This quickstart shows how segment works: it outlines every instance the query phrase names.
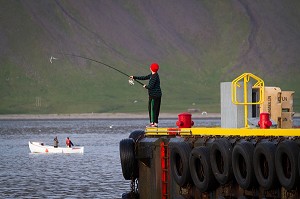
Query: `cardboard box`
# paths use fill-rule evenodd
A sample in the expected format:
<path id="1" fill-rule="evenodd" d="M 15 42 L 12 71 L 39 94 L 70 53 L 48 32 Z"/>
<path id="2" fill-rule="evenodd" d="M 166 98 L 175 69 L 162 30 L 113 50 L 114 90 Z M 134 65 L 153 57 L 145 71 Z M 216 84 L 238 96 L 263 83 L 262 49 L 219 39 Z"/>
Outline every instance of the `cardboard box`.
<path id="1" fill-rule="evenodd" d="M 293 97 L 295 92 L 293 91 L 283 91 L 282 90 L 281 95 L 282 111 L 285 112 L 293 112 Z"/>
<path id="2" fill-rule="evenodd" d="M 293 118 L 294 112 L 282 112 L 281 123 L 281 128 L 286 129 L 293 128 Z"/>
<path id="3" fill-rule="evenodd" d="M 281 94 L 281 89 L 278 87 L 265 87 L 264 94 L 264 101 L 260 106 L 260 113 L 269 113 L 270 115 L 270 119 L 272 119 L 278 126 L 278 128 L 282 128 L 280 126 L 280 121 L 282 111 Z"/>

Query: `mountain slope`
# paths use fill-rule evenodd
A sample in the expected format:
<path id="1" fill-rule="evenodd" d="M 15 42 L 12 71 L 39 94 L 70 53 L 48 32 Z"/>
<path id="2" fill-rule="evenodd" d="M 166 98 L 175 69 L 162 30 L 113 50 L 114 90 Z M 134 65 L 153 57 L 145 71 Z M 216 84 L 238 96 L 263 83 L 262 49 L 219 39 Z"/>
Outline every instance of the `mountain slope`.
<path id="1" fill-rule="evenodd" d="M 157 61 L 161 67 L 159 72 L 161 79 L 163 92 L 162 111 L 169 112 L 185 111 L 188 107 L 210 112 L 220 111 L 219 106 L 220 100 L 219 85 L 221 81 L 231 81 L 242 73 L 251 72 L 265 80 L 266 85 L 278 86 L 285 90 L 295 90 L 294 109 L 300 111 L 299 65 L 300 39 L 300 3 L 296 1 L 254 1 L 246 0 L 224 1 L 186 1 L 182 0 L 168 1 L 85 1 L 81 0 L 47 1 L 10 1 L 0 0 L 1 19 L 0 24 L 0 113 L 64 113 L 87 112 L 146 112 L 147 92 L 137 84 L 130 88 L 125 76 L 102 65 L 81 59 L 63 55 L 61 53 L 77 54 L 99 60 L 131 75 L 144 75 L 149 73 L 149 64 Z M 49 59 L 52 55 L 57 59 L 50 63 Z"/>

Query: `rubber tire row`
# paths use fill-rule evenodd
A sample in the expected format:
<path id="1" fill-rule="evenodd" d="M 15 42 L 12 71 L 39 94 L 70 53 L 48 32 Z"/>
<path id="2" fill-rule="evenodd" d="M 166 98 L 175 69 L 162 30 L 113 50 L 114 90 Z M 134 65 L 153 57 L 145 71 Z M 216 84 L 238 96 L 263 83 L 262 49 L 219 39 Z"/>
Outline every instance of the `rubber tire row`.
<path id="1" fill-rule="evenodd" d="M 299 179 L 300 167 L 300 158 L 299 147 L 296 142 L 290 140 L 286 140 L 280 143 L 276 146 L 274 142 L 266 141 L 259 143 L 255 146 L 250 142 L 246 141 L 238 142 L 233 148 L 228 139 L 221 138 L 214 141 L 210 147 L 203 146 L 192 149 L 188 142 L 184 142 L 172 143 L 171 154 L 170 158 L 171 164 L 171 172 L 174 179 L 179 186 L 184 187 L 189 183 L 193 182 L 200 191 L 205 192 L 213 189 L 219 184 L 223 185 L 235 178 L 240 187 L 244 189 L 252 189 L 257 183 L 266 190 L 274 188 L 279 185 L 278 180 L 282 186 L 289 190 L 294 189 Z"/>
<path id="2" fill-rule="evenodd" d="M 192 150 L 188 142 L 180 142 L 172 144 L 170 159 L 171 171 L 173 178 L 179 186 L 183 187 L 192 182 L 192 180 L 195 185 L 200 191 L 205 192 L 213 189 L 217 186 L 218 182 L 224 184 L 228 181 L 231 176 L 232 171 L 231 168 L 231 161 L 222 161 L 222 157 L 231 160 L 231 153 L 229 153 L 227 149 L 231 145 L 224 139 L 217 139 L 214 143 L 210 148 L 205 146 L 197 147 Z M 216 158 L 211 159 L 212 156 L 220 157 L 215 159 Z M 213 172 L 215 168 L 217 172 Z"/>

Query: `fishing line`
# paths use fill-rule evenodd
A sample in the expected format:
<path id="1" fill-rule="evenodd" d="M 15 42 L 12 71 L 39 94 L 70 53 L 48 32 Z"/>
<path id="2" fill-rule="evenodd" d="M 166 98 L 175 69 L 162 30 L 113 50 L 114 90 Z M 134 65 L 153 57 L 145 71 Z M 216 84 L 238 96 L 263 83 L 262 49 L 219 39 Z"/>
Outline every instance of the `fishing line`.
<path id="1" fill-rule="evenodd" d="M 68 56 L 76 57 L 88 60 L 94 62 L 101 64 L 110 68 L 122 74 L 127 77 L 129 77 L 131 76 L 114 67 L 105 63 L 94 59 L 79 55 L 64 53 L 58 53 L 60 54 Z M 129 84 L 133 85 L 134 84 L 133 79 L 130 79 L 129 82 Z M 141 82 L 137 80 L 134 80 L 138 83 L 143 86 L 144 84 Z"/>

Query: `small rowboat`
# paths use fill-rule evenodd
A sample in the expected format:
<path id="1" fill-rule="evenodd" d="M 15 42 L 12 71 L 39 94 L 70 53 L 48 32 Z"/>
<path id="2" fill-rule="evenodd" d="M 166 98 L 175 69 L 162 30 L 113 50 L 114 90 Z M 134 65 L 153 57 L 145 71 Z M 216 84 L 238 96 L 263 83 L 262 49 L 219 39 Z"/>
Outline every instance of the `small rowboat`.
<path id="1" fill-rule="evenodd" d="M 54 146 L 47 145 L 43 145 L 45 144 L 41 142 L 30 142 L 29 140 L 29 146 L 31 153 L 83 153 L 84 151 L 84 147 L 70 147 L 72 148 L 62 147 L 54 148 Z"/>

